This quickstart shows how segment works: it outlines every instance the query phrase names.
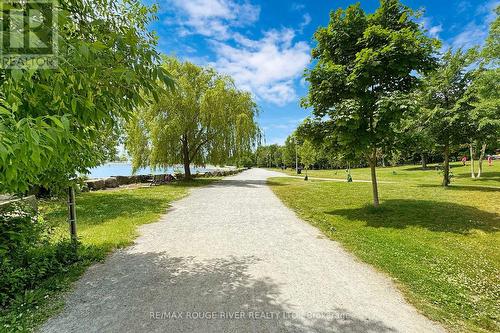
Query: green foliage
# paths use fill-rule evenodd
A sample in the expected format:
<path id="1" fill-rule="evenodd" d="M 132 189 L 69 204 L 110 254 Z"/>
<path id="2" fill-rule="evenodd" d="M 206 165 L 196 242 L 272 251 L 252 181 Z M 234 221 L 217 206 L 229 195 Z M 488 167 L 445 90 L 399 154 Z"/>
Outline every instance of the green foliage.
<path id="1" fill-rule="evenodd" d="M 482 59 L 476 78 L 469 88 L 468 93 L 469 98 L 473 100 L 472 104 L 475 108 L 471 111 L 470 118 L 475 126 L 474 130 L 470 132 L 470 141 L 476 140 L 481 143 L 491 144 L 496 149 L 500 135 L 500 40 L 500 17 L 498 16 L 500 12 L 500 5 L 496 9 L 497 18 L 491 24 L 490 32 L 485 45 L 481 53 Z"/>
<path id="2" fill-rule="evenodd" d="M 157 79 L 171 83 L 164 70 L 157 66 L 158 54 L 155 48 L 156 37 L 145 29 L 153 17 L 155 7 L 146 7 L 137 0 L 116 0 L 92 2 L 81 0 L 59 0 L 59 66 L 55 69 L 38 69 L 34 63 L 28 64 L 23 69 L 1 70 L 0 77 L 0 192 L 24 192 L 32 185 L 42 185 L 47 188 L 61 187 L 79 172 L 84 172 L 108 159 L 113 152 L 116 141 L 116 131 L 122 118 L 128 118 L 133 109 L 144 102 L 140 92 L 158 90 Z M 16 2 L 16 6 L 22 6 L 22 2 Z"/>
<path id="3" fill-rule="evenodd" d="M 313 57 L 317 61 L 313 69 L 309 70 L 306 77 L 310 84 L 309 93 L 302 103 L 304 107 L 313 107 L 313 114 L 316 118 L 308 127 L 311 139 L 322 138 L 341 152 L 355 156 L 364 156 L 374 167 L 376 163 L 376 149 L 389 146 L 397 135 L 395 128 L 403 117 L 413 106 L 412 98 L 407 95 L 415 88 L 418 81 L 417 73 L 423 73 L 433 68 L 436 61 L 432 55 L 439 43 L 435 40 L 426 37 L 416 22 L 412 11 L 397 0 L 380 0 L 380 7 L 372 14 L 366 15 L 359 4 L 349 6 L 346 10 L 340 9 L 331 12 L 328 26 L 319 28 L 313 35 L 318 44 L 312 53 Z M 374 178 L 374 202 L 377 206 L 378 196 Z"/>
<path id="4" fill-rule="evenodd" d="M 476 59 L 476 51 L 472 49 L 466 52 L 459 50 L 454 53 L 450 50 L 445 53 L 441 60 L 439 67 L 425 77 L 421 92 L 421 124 L 426 128 L 426 133 L 433 141 L 437 145 L 442 148 L 444 157 L 443 174 L 443 185 L 447 186 L 450 182 L 449 171 L 449 162 L 450 150 L 463 143 L 469 142 L 469 139 L 477 129 L 471 119 L 470 114 L 473 109 L 472 103 L 475 96 L 466 93 L 474 78 L 475 72 L 467 69 Z"/>
<path id="5" fill-rule="evenodd" d="M 301 158 L 301 162 L 303 163 L 305 169 L 308 170 L 312 164 L 316 163 L 316 158 L 317 154 L 315 149 L 313 145 L 309 140 L 305 140 L 302 145 L 298 148 L 299 154 Z"/>
<path id="6" fill-rule="evenodd" d="M 132 157 L 134 170 L 142 166 L 163 167 L 183 163 L 186 175 L 189 175 L 189 165 L 223 164 L 231 160 L 239 161 L 250 151 L 256 141 L 259 131 L 254 118 L 257 113 L 257 107 L 249 93 L 238 90 L 230 78 L 216 73 L 213 69 L 200 67 L 188 62 L 180 62 L 173 58 L 165 58 L 163 68 L 169 72 L 176 81 L 176 88 L 160 93 L 157 101 L 151 101 L 150 105 L 139 109 L 136 116 L 132 118 L 127 127 L 128 133 L 126 146 Z"/>
<path id="7" fill-rule="evenodd" d="M 17 205 L 11 205 L 0 212 L 0 308 L 6 308 L 17 298 L 29 290 L 37 287 L 43 280 L 64 269 L 80 259 L 73 244 L 66 242 L 51 243 L 51 229 L 48 224 L 29 207 Z"/>
<path id="8" fill-rule="evenodd" d="M 295 133 L 294 133 L 289 136 L 286 138 L 283 148 L 282 146 L 282 150 L 283 164 L 286 166 L 291 166 L 295 167 L 296 162 L 296 158 L 298 157 L 296 138 Z M 300 159 L 298 162 L 300 163 Z"/>
<path id="9" fill-rule="evenodd" d="M 397 1 L 391 0 L 384 0 L 374 14 L 366 15 L 358 4 L 331 13 L 328 26 L 319 28 L 314 35 L 319 45 L 313 50 L 313 58 L 318 60 L 314 68 L 308 72 L 307 79 L 311 84 L 308 97 L 303 100 L 303 105 L 314 107 L 313 114 L 318 117 L 328 116 L 328 133 L 341 148 L 364 154 L 371 148 L 379 147 L 392 136 L 392 124 L 398 121 L 403 113 L 408 110 L 408 103 L 401 94 L 411 92 L 418 80 L 412 72 L 423 72 L 432 68 L 435 60 L 431 55 L 438 42 L 424 36 L 417 23 L 412 20 L 412 12 Z"/>
<path id="10" fill-rule="evenodd" d="M 256 166 L 273 167 L 279 167 L 283 165 L 283 151 L 282 147 L 276 144 L 265 146 L 258 146 L 255 153 L 256 159 Z"/>
<path id="11" fill-rule="evenodd" d="M 500 5 L 495 8 L 496 19 L 491 23 L 489 34 L 486 40 L 486 44 L 482 52 L 486 62 L 491 62 L 498 67 L 500 63 L 500 17 L 499 19 L 500 13 Z"/>

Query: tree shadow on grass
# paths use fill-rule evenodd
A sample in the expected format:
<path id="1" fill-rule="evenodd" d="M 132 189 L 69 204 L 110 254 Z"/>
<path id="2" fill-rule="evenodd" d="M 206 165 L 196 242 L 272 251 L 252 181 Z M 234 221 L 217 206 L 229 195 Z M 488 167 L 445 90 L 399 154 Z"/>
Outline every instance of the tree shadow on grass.
<path id="1" fill-rule="evenodd" d="M 360 221 L 364 221 L 368 227 L 402 229 L 409 227 L 418 227 L 427 229 L 436 232 L 449 232 L 462 234 L 466 234 L 475 229 L 481 230 L 488 233 L 500 231 L 500 216 L 497 214 L 486 212 L 473 207 L 453 203 L 419 200 L 400 200 L 388 200 L 383 202 L 377 209 L 370 205 L 360 208 L 332 210 L 334 211 L 325 212 L 330 215 L 341 216 L 351 220 Z"/>
<path id="2" fill-rule="evenodd" d="M 411 167 L 407 167 L 403 168 L 400 170 L 395 169 L 400 172 L 411 171 L 438 171 L 437 166 L 428 166 L 425 168 L 420 167 L 422 166 L 413 166 Z M 384 169 L 389 170 L 392 168 L 390 167 Z"/>
<path id="3" fill-rule="evenodd" d="M 471 179 L 475 182 L 479 182 L 490 181 L 500 182 L 500 172 L 494 172 L 492 171 L 490 172 L 487 171 L 482 173 L 481 177 L 479 178 Z M 471 175 L 470 171 L 466 172 L 454 174 L 457 179 L 470 179 Z M 476 171 L 477 173 L 477 168 Z"/>
<path id="4" fill-rule="evenodd" d="M 303 314 L 293 312 L 296 306 L 289 301 L 280 298 L 281 285 L 270 278 L 262 277 L 256 278 L 249 273 L 249 268 L 261 259 L 254 256 L 220 258 L 201 260 L 191 257 L 172 257 L 163 252 L 155 253 L 133 252 L 129 250 L 116 252 L 104 263 L 92 267 L 78 283 L 75 291 L 68 296 L 66 310 L 46 323 L 40 332 L 247 332 L 378 332 L 395 332 L 395 329 L 379 321 L 364 317 L 358 318 L 342 308 L 329 309 L 333 315 L 327 318 L 309 319 Z"/>
<path id="5" fill-rule="evenodd" d="M 455 185 L 452 183 L 451 185 L 445 188 L 445 190 L 450 191 L 464 191 L 462 190 L 469 191 L 491 192 L 500 192 L 500 187 L 495 187 L 486 185 L 480 186 L 482 185 Z M 431 188 L 443 188 L 443 186 L 442 185 L 434 184 L 418 184 L 418 187 Z"/>

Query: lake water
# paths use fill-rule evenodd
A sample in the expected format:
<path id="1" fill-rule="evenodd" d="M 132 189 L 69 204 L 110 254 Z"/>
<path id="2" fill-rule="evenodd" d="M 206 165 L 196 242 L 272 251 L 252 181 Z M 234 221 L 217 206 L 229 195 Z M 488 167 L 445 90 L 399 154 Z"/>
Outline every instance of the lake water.
<path id="1" fill-rule="evenodd" d="M 123 162 L 125 163 L 107 163 L 98 167 L 90 169 L 90 174 L 86 177 L 93 178 L 102 178 L 114 176 L 128 176 L 132 175 L 132 165 L 129 163 Z M 164 169 L 159 169 L 153 170 L 149 168 L 143 168 L 136 171 L 135 175 L 162 174 L 171 174 L 179 172 L 184 173 L 183 165 L 178 167 L 171 167 Z M 201 172 L 205 172 L 216 169 L 215 167 L 209 167 L 205 168 L 197 167 L 191 167 L 191 173 Z"/>

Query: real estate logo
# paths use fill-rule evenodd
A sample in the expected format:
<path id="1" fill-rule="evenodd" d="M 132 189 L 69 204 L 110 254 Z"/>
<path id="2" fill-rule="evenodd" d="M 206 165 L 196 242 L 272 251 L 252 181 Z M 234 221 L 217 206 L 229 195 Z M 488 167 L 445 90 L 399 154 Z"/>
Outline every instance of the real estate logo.
<path id="1" fill-rule="evenodd" d="M 0 57 L 0 61 L 1 67 L 5 69 L 34 67 L 39 68 L 53 68 L 57 67 L 58 40 L 57 35 L 57 2 L 54 0 L 18 0 L 12 1 L 0 0 L 0 42 L 1 46 Z"/>

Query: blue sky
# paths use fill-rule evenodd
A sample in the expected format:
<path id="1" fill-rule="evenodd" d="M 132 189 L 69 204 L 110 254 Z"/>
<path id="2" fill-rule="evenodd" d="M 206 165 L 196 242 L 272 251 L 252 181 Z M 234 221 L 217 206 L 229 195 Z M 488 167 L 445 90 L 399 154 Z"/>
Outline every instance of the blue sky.
<path id="1" fill-rule="evenodd" d="M 202 65 L 209 65 L 233 77 L 240 88 L 251 91 L 261 110 L 258 121 L 265 134 L 265 143 L 283 143 L 285 139 L 305 117 L 309 115 L 309 111 L 300 108 L 299 99 L 307 93 L 307 84 L 301 79 L 305 68 L 310 65 L 310 51 L 314 44 L 312 36 L 317 27 L 328 24 L 329 11 L 340 7 L 344 8 L 355 1 L 333 0 L 303 0 L 298 2 L 278 0 L 159 0 L 159 20 L 150 26 L 158 35 L 160 52 Z M 500 4 L 500 0 L 405 0 L 405 4 L 415 9 L 421 8 L 426 11 L 420 21 L 430 35 L 442 39 L 444 47 L 467 48 L 482 43 L 487 35 L 489 23 L 494 19 L 493 9 Z M 373 12 L 378 5 L 378 0 L 360 0 L 362 7 L 368 12 Z"/>

